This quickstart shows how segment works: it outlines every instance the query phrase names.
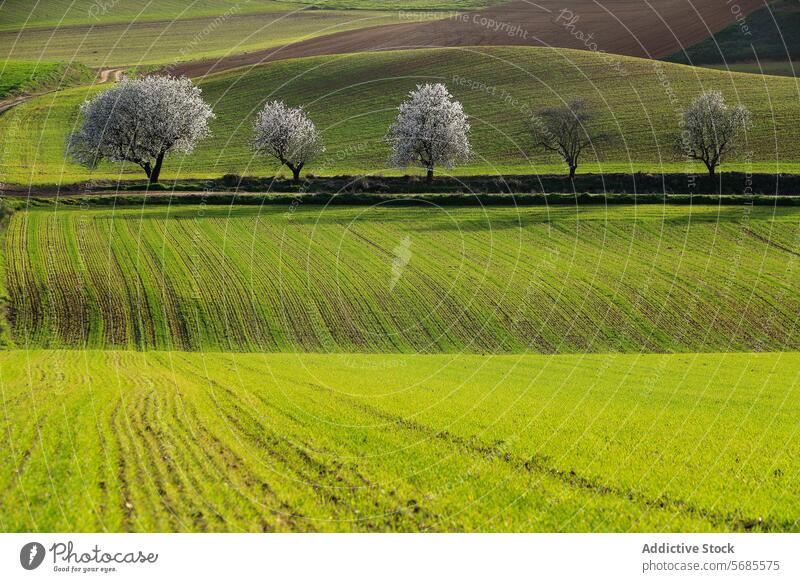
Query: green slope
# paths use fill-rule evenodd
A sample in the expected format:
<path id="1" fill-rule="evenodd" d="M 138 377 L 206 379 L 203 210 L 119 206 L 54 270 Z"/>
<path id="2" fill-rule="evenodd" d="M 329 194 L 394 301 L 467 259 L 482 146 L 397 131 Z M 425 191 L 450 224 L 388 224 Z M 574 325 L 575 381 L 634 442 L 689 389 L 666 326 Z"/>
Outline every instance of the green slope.
<path id="1" fill-rule="evenodd" d="M 271 0 L 249 0 L 245 2 L 238 0 L 192 0 L 188 2 L 180 0 L 160 0 L 156 2 L 148 0 L 52 0 L 33 2 L 26 0 L 4 0 L 0 5 L 0 30 L 15 30 L 25 27 L 56 27 L 72 25 L 91 25 L 126 22 L 130 23 L 157 20 L 171 20 L 205 16 L 215 16 L 224 14 L 232 10 L 252 12 L 281 11 L 297 8 L 295 4 Z"/>
<path id="2" fill-rule="evenodd" d="M 586 51 L 534 48 L 489 48 L 390 52 L 303 59 L 273 63 L 210 77 L 201 83 L 206 97 L 219 115 L 212 127 L 215 136 L 199 145 L 192 157 L 169 159 L 162 174 L 166 177 L 205 177 L 229 173 L 270 175 L 277 167 L 268 160 L 254 159 L 247 146 L 255 113 L 267 99 L 281 98 L 293 105 L 304 104 L 322 131 L 329 151 L 308 170 L 323 175 L 364 172 L 392 172 L 387 166 L 388 151 L 383 138 L 401 100 L 418 82 L 443 81 L 449 85 L 472 119 L 475 159 L 460 173 L 520 173 L 564 171 L 564 166 L 551 157 L 532 152 L 526 128 L 531 110 L 583 96 L 597 108 L 600 116 L 590 129 L 606 134 L 607 139 L 586 153 L 581 171 L 683 171 L 700 168 L 675 159 L 673 146 L 680 129 L 680 107 L 708 88 L 722 89 L 730 101 L 744 103 L 753 111 L 754 127 L 740 156 L 724 166 L 724 170 L 765 171 L 800 171 L 797 144 L 800 139 L 800 90 L 792 79 L 734 74 L 630 58 L 621 58 L 623 74 L 609 64 L 608 57 Z M 139 169 L 103 166 L 92 174 L 64 158 L 64 138 L 77 121 L 78 105 L 91 93 L 88 89 L 76 89 L 34 101 L 0 118 L 0 131 L 5 136 L 0 148 L 0 169 L 7 181 L 23 183 L 70 182 L 93 178 L 141 177 Z"/>
<path id="3" fill-rule="evenodd" d="M 287 207 L 277 206 L 156 206 L 131 209 L 42 208 L 13 214 L 6 237 L 7 273 L 14 338 L 19 346 L 294 352 L 545 352 L 780 351 L 800 348 L 795 322 L 800 306 L 800 279 L 793 265 L 796 260 L 800 209 L 736 207 L 568 207 L 511 209 L 354 207 Z"/>
<path id="4" fill-rule="evenodd" d="M 304 11 L 291 14 L 269 12 L 252 14 L 239 10 L 226 16 L 213 16 L 146 22 L 30 29 L 22 31 L 0 31 L 0 55 L 16 59 L 46 59 L 78 62 L 94 67 L 106 67 L 160 65 L 203 58 L 214 58 L 288 44 L 314 37 L 363 27 L 398 23 L 402 21 L 399 13 L 386 11 Z"/>
<path id="5" fill-rule="evenodd" d="M 746 70 L 752 72 L 758 72 L 763 69 L 767 74 L 771 73 L 793 75 L 791 61 L 800 59 L 800 4 L 795 0 L 778 0 L 747 16 L 744 25 L 737 23 L 692 46 L 671 56 L 667 60 L 674 62 L 698 65 L 729 65 L 735 70 Z"/>
<path id="6" fill-rule="evenodd" d="M 290 0 L 192 0 L 188 2 L 181 0 L 82 0 L 41 0 L 37 2 L 26 0 L 3 0 L 0 4 L 0 30 L 14 30 L 23 27 L 50 27 L 71 25 L 144 22 L 148 21 L 189 19 L 195 17 L 224 15 L 233 12 L 254 13 L 297 10 L 311 5 L 332 9 L 377 9 L 382 10 L 435 9 L 440 10 L 474 8 L 499 3 L 499 0 L 319 0 L 315 2 Z"/>
<path id="7" fill-rule="evenodd" d="M 57 89 L 90 82 L 94 79 L 95 75 L 91 70 L 77 63 L 70 64 L 54 62 L 16 61 L 0 60 L 0 100 L 17 95 Z"/>
<path id="8" fill-rule="evenodd" d="M 798 531 L 800 450 L 798 435 L 800 357 L 796 354 L 668 356 L 557 356 L 553 357 L 241 355 L 70 351 L 0 352 L 3 395 L 0 530 L 8 531 L 519 531 Z"/>
<path id="9" fill-rule="evenodd" d="M 346 10 L 357 9 L 384 9 L 407 10 L 436 10 L 440 11 L 476 9 L 505 3 L 509 0 L 317 0 L 312 3 L 321 8 Z M 312 2 L 302 0 L 283 0 L 293 4 L 308 4 Z"/>

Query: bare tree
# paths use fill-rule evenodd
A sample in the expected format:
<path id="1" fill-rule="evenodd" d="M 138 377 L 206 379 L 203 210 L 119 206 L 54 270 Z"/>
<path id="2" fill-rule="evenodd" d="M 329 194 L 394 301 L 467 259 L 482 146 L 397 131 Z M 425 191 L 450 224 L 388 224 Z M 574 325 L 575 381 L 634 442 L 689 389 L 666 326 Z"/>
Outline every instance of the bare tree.
<path id="1" fill-rule="evenodd" d="M 559 155 L 568 165 L 570 179 L 574 179 L 581 155 L 586 147 L 602 138 L 598 135 L 591 136 L 586 124 L 596 117 L 584 100 L 575 100 L 564 106 L 541 109 L 537 114 L 529 127 L 535 146 Z"/>
<path id="2" fill-rule="evenodd" d="M 137 164 L 145 171 L 150 183 L 158 182 L 164 159 L 171 152 L 190 154 L 198 141 L 210 135 L 208 124 L 214 117 L 212 110 L 201 98 L 201 91 L 189 79 L 164 76 L 152 76 L 139 79 L 124 79 L 114 87 L 100 93 L 83 104 L 81 108 L 83 123 L 80 129 L 67 138 L 68 151 L 77 162 L 94 169 L 103 158 L 113 162 L 129 162 Z"/>
<path id="3" fill-rule="evenodd" d="M 305 165 L 325 151 L 321 137 L 315 126 L 301 107 L 292 108 L 279 101 L 274 101 L 266 104 L 255 120 L 253 147 L 255 151 L 273 156 L 292 171 L 294 182 L 300 182 L 300 173 Z"/>
<path id="4" fill-rule="evenodd" d="M 410 92 L 409 99 L 400 105 L 396 121 L 389 129 L 385 138 L 392 148 L 390 163 L 395 167 L 404 168 L 411 164 L 417 164 L 426 169 L 428 183 L 433 180 L 435 166 L 440 165 L 451 168 L 457 164 L 468 160 L 472 153 L 469 139 L 470 127 L 460 102 L 454 100 L 444 84 L 425 84 Z"/>
<path id="5" fill-rule="evenodd" d="M 677 145 L 678 152 L 691 159 L 703 161 L 711 177 L 715 176 L 717 168 L 727 156 L 735 150 L 741 137 L 750 126 L 750 112 L 743 104 L 731 108 L 726 104 L 722 93 L 718 91 L 707 91 L 696 98 L 686 109 L 683 116 L 683 133 Z"/>

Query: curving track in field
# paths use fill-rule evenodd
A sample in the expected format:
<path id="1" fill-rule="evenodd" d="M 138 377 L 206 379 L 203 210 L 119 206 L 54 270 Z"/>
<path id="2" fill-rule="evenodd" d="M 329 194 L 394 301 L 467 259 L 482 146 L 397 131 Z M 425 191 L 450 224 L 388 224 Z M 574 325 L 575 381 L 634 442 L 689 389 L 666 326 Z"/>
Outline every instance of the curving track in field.
<path id="1" fill-rule="evenodd" d="M 627 355 L 488 357 L 475 356 L 210 354 L 24 350 L 0 352 L 3 414 L 0 418 L 0 530 L 5 531 L 219 532 L 322 531 L 797 531 L 798 417 L 800 358 L 797 354 Z"/>
<path id="2" fill-rule="evenodd" d="M 120 68 L 114 68 L 110 69 L 104 69 L 100 71 L 99 76 L 99 83 L 106 83 L 110 81 L 117 82 L 121 80 L 124 74 L 124 69 Z"/>
<path id="3" fill-rule="evenodd" d="M 173 74 L 198 77 L 234 68 L 290 58 L 408 48 L 517 45 L 536 46 L 540 45 L 593 50 L 638 57 L 659 58 L 669 55 L 702 40 L 736 21 L 736 17 L 728 0 L 647 0 L 632 2 L 628 0 L 516 0 L 507 4 L 431 22 L 411 22 L 403 24 L 372 27 L 320 37 L 278 48 L 273 48 L 221 58 L 189 62 L 170 69 Z M 735 6 L 743 16 L 763 7 L 764 0 L 738 0 Z"/>

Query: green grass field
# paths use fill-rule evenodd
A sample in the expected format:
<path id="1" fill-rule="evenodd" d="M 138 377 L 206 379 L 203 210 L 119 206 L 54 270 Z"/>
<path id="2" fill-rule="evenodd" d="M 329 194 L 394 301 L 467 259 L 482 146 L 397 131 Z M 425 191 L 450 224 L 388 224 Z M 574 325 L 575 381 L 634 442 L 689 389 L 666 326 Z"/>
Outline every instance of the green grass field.
<path id="1" fill-rule="evenodd" d="M 203 58 L 216 58 L 228 55 L 284 45 L 314 37 L 363 27 L 397 23 L 402 22 L 397 12 L 349 11 L 305 11 L 290 15 L 271 12 L 252 14 L 239 10 L 228 15 L 98 26 L 93 25 L 0 32 L 0 55 L 16 59 L 47 59 L 82 63 L 94 67 L 107 67 L 160 65 Z"/>
<path id="2" fill-rule="evenodd" d="M 50 0 L 32 3 L 26 0 L 4 0 L 0 6 L 0 30 L 16 30 L 21 28 L 52 27 L 157 21 L 169 21 L 223 15 L 232 11 L 252 13 L 291 11 L 312 5 L 329 9 L 416 10 L 456 10 L 481 7 L 498 3 L 499 0 L 318 0 L 314 3 L 295 0 L 249 0 L 245 2 L 238 0 L 193 0 L 189 2 L 178 0 L 127 0 L 123 1 L 107 0 Z"/>
<path id="3" fill-rule="evenodd" d="M 283 11 L 297 9 L 295 4 L 270 0 L 250 0 L 245 3 L 235 0 L 194 0 L 187 2 L 180 0 L 161 0 L 154 2 L 147 0 L 128 0 L 124 1 L 104 0 L 53 0 L 32 3 L 25 0 L 5 0 L 0 7 L 0 30 L 18 30 L 22 28 L 44 28 L 77 25 L 93 25 L 113 23 L 124 23 L 182 19 L 186 18 L 222 15 L 229 11 L 242 9 L 252 13 Z"/>
<path id="4" fill-rule="evenodd" d="M 800 270 L 800 206 L 585 204 L 511 207 L 312 204 L 307 197 L 288 202 L 214 198 L 199 206 L 180 199 L 8 198 L 0 191 L 0 485 L 0 532 L 800 532 Z M 562 49 L 493 47 L 338 55 L 272 63 L 207 77 L 200 86 L 217 113 L 212 135 L 191 156 L 168 159 L 162 179 L 201 179 L 226 174 L 273 175 L 279 167 L 248 152 L 252 119 L 267 99 L 305 106 L 324 136 L 328 151 L 306 169 L 318 175 L 406 173 L 386 166 L 388 153 L 383 137 L 401 100 L 418 82 L 445 81 L 472 119 L 475 159 L 455 174 L 565 173 L 559 161 L 532 151 L 526 128 L 534 110 L 586 97 L 599 114 L 589 129 L 603 136 L 584 158 L 579 172 L 698 172 L 673 154 L 682 107 L 710 87 L 751 108 L 754 124 L 742 149 L 723 171 L 800 172 L 800 91 L 795 79 L 735 73 Z M 143 178 L 139 169 L 105 164 L 92 173 L 65 158 L 64 139 L 77 124 L 80 103 L 110 85 L 95 85 L 92 67 L 149 66 L 274 46 L 327 32 L 398 21 L 396 10 L 444 11 L 485 6 L 497 0 L 326 0 L 275 25 L 276 13 L 302 8 L 303 0 L 161 0 L 0 1 L 0 56 L 0 76 L 0 97 L 81 84 L 31 99 L 0 115 L 0 190 L 7 184 L 71 184 L 94 179 Z M 778 45 L 759 32 L 764 55 Z M 787 2 L 774 6 L 792 19 Z"/>
<path id="5" fill-rule="evenodd" d="M 507 2 L 507 0 L 316 0 L 313 4 L 319 7 L 330 9 L 350 10 L 355 9 L 383 9 L 406 10 L 436 10 L 440 11 L 457 10 L 472 10 Z M 310 3 L 303 0 L 283 0 L 288 3 L 298 4 L 306 4 Z"/>
<path id="6" fill-rule="evenodd" d="M 742 23 L 735 23 L 710 37 L 668 58 L 672 62 L 700 65 L 719 64 L 727 63 L 732 66 L 755 61 L 774 61 L 783 62 L 800 59 L 800 4 L 795 0 L 778 0 L 770 2 L 768 6 L 748 15 L 744 22 L 747 28 L 743 30 Z M 774 74 L 786 74 L 786 68 L 776 68 Z M 760 72 L 756 69 L 750 72 Z"/>
<path id="7" fill-rule="evenodd" d="M 91 82 L 95 76 L 91 71 L 82 65 L 51 62 L 18 61 L 0 60 L 0 100 L 11 96 L 61 88 Z"/>
<path id="8" fill-rule="evenodd" d="M 6 238 L 7 276 L 13 336 L 19 347 L 62 348 L 66 347 L 259 352 L 482 353 L 671 352 L 775 351 L 800 349 L 795 323 L 800 304 L 800 276 L 794 268 L 800 223 L 800 208 L 601 206 L 506 209 L 365 207 L 189 206 L 93 209 L 62 204 L 13 214 Z"/>
<path id="9" fill-rule="evenodd" d="M 202 82 L 205 98 L 213 105 L 218 117 L 212 125 L 214 137 L 200 144 L 191 157 L 169 159 L 162 174 L 165 178 L 216 177 L 224 174 L 271 175 L 278 169 L 270 160 L 254 159 L 247 147 L 255 114 L 266 100 L 280 98 L 292 105 L 305 104 L 327 141 L 327 153 L 307 169 L 322 176 L 349 173 L 399 173 L 387 167 L 388 148 L 382 139 L 396 112 L 396 107 L 418 82 L 445 81 L 472 118 L 475 159 L 457 172 L 465 174 L 565 172 L 564 164 L 532 150 L 526 128 L 531 111 L 577 97 L 586 97 L 600 113 L 592 129 L 607 136 L 594 150 L 586 152 L 580 171 L 650 172 L 700 170 L 676 159 L 673 146 L 679 132 L 680 108 L 705 89 L 717 87 L 732 101 L 745 103 L 753 112 L 754 126 L 740 155 L 723 166 L 723 170 L 800 172 L 796 144 L 800 138 L 798 87 L 793 79 L 734 74 L 623 57 L 624 76 L 610 67 L 605 57 L 590 52 L 534 48 L 486 48 L 375 53 L 293 60 L 217 75 Z M 76 182 L 91 178 L 141 177 L 139 168 L 104 166 L 91 173 L 64 158 L 64 137 L 76 124 L 79 104 L 97 89 L 78 88 L 32 101 L 0 117 L 0 131 L 5 137 L 0 147 L 0 171 L 7 182 L 24 183 Z"/>
<path id="10" fill-rule="evenodd" d="M 800 531 L 800 441 L 798 431 L 800 359 L 795 327 L 800 298 L 796 268 L 800 210 L 788 207 L 599 206 L 534 208 L 257 206 L 163 205 L 113 208 L 73 200 L 16 210 L 8 224 L 3 254 L 15 350 L 0 351 L 0 502 L 0 531 Z"/>
<path id="11" fill-rule="evenodd" d="M 248 355 L 71 351 L 0 351 L 0 442 L 6 452 L 0 459 L 0 531 L 521 531 L 798 531 L 800 509 L 798 417 L 800 358 L 797 354 L 524 356 Z"/>

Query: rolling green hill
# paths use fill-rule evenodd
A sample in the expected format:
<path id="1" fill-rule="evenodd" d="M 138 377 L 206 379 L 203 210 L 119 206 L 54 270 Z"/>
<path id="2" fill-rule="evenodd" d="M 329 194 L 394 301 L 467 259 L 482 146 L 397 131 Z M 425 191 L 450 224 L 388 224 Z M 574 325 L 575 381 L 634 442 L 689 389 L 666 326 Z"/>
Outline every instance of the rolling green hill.
<path id="1" fill-rule="evenodd" d="M 426 10 L 446 11 L 453 10 L 471 10 L 493 5 L 502 4 L 508 0 L 318 0 L 311 2 L 304 0 L 282 0 L 285 2 L 297 5 L 312 4 L 320 8 L 328 9 L 351 10 L 357 9 Z"/>
<path id="2" fill-rule="evenodd" d="M 464 532 L 800 532 L 800 335 L 800 206 L 609 205 L 583 203 L 517 207 L 420 204 L 315 204 L 312 197 L 259 199 L 220 195 L 38 198 L 4 194 L 5 184 L 68 184 L 86 180 L 143 177 L 138 169 L 106 164 L 91 173 L 65 158 L 64 140 L 77 123 L 80 103 L 110 85 L 93 85 L 96 74 L 87 68 L 160 63 L 267 47 L 325 31 L 397 20 L 397 9 L 440 11 L 484 6 L 496 0 L 319 0 L 317 8 L 270 26 L 276 11 L 295 10 L 303 1 L 0 0 L 0 53 L 30 61 L 0 61 L 0 97 L 83 84 L 30 99 L 0 116 L 0 532 Z M 531 150 L 526 128 L 535 109 L 585 97 L 599 114 L 588 129 L 601 137 L 584 158 L 580 172 L 699 171 L 673 155 L 682 107 L 703 90 L 714 88 L 752 109 L 754 125 L 741 152 L 722 170 L 800 172 L 800 88 L 794 79 L 737 74 L 584 51 L 497 47 L 326 56 L 266 64 L 203 78 L 202 91 L 217 113 L 212 135 L 191 156 L 168 159 L 165 180 L 276 173 L 274 162 L 254 158 L 247 147 L 254 115 L 267 99 L 304 105 L 323 133 L 328 151 L 307 169 L 320 175 L 406 172 L 388 167 L 384 136 L 399 103 L 418 82 L 445 81 L 471 117 L 476 158 L 456 174 L 565 172 L 559 161 Z M 765 55 L 778 45 L 759 32 Z M 793 19 L 788 2 L 775 7 Z"/>
<path id="3" fill-rule="evenodd" d="M 54 62 L 14 61 L 0 60 L 0 100 L 17 95 L 57 89 L 90 82 L 94 79 L 95 74 L 86 67 L 76 63 L 70 64 Z"/>
<path id="4" fill-rule="evenodd" d="M 499 0 L 319 0 L 315 2 L 298 0 L 196 0 L 189 2 L 178 0 L 123 0 L 51 0 L 35 2 L 24 0 L 4 0 L 0 5 L 0 30 L 14 30 L 23 27 L 58 27 L 72 25 L 144 22 L 148 21 L 189 19 L 198 17 L 223 15 L 232 12 L 257 13 L 298 10 L 312 5 L 329 9 L 418 10 L 449 10 L 474 8 L 499 3 Z"/>
<path id="5" fill-rule="evenodd" d="M 168 178 L 217 176 L 228 173 L 271 175 L 277 168 L 271 161 L 253 158 L 248 148 L 252 119 L 266 100 L 280 98 L 293 105 L 304 104 L 323 133 L 328 152 L 308 169 L 318 174 L 399 172 L 387 167 L 388 148 L 382 139 L 406 93 L 421 81 L 445 81 L 472 119 L 475 159 L 459 173 L 521 173 L 566 171 L 556 159 L 532 151 L 526 128 L 533 110 L 578 97 L 587 98 L 600 114 L 590 129 L 606 134 L 606 139 L 585 154 L 581 171 L 647 172 L 701 170 L 676 159 L 673 146 L 680 129 L 680 109 L 704 89 L 721 89 L 731 101 L 744 103 L 753 111 L 754 125 L 740 156 L 723 166 L 723 170 L 800 172 L 797 144 L 800 139 L 800 90 L 792 79 L 735 74 L 631 58 L 602 56 L 586 51 L 534 48 L 489 48 L 391 52 L 298 59 L 230 72 L 207 78 L 201 85 L 218 116 L 212 127 L 214 137 L 200 144 L 191 157 L 169 159 L 161 176 Z M 75 182 L 91 178 L 141 177 L 139 169 L 103 166 L 92 174 L 64 158 L 64 138 L 77 122 L 78 105 L 96 89 L 79 88 L 33 101 L 0 118 L 0 131 L 5 137 L 0 147 L 0 171 L 9 183 Z"/>
<path id="6" fill-rule="evenodd" d="M 250 0 L 244 3 L 237 0 L 194 0 L 187 2 L 180 0 L 161 0 L 154 2 L 147 0 L 52 0 L 32 3 L 26 0 L 5 0 L 0 6 L 0 30 L 15 30 L 25 27 L 58 27 L 72 25 L 82 25 L 161 20 L 171 20 L 204 16 L 217 16 L 232 10 L 243 10 L 249 12 L 279 11 L 296 9 L 298 5 L 271 0 Z"/>
<path id="7" fill-rule="evenodd" d="M 776 351 L 800 349 L 795 323 L 800 304 L 800 279 L 795 269 L 800 209 L 751 207 L 567 207 L 510 209 L 359 207 L 209 206 L 108 208 L 48 207 L 13 214 L 6 237 L 7 277 L 13 336 L 18 346 L 52 348 L 71 347 L 218 351 L 311 352 L 514 353 Z"/>
<path id="8" fill-rule="evenodd" d="M 610 531 L 615 532 L 798 531 L 800 450 L 797 436 L 799 356 L 794 354 L 524 356 L 246 355 L 72 351 L 0 352 L 4 413 L 0 418 L 0 488 L 3 492 L 0 528 L 3 532 L 34 531 L 192 532 L 197 531 L 501 531 L 528 532 Z"/>
<path id="9" fill-rule="evenodd" d="M 253 14 L 238 10 L 227 15 L 129 23 L 42 28 L 19 31 L 0 31 L 0 55 L 14 59 L 45 59 L 79 62 L 92 67 L 148 66 L 169 64 L 195 59 L 219 57 L 289 44 L 314 37 L 363 27 L 402 23 L 399 13 L 387 11 L 304 11 L 289 15 L 282 13 L 268 12 Z"/>
<path id="10" fill-rule="evenodd" d="M 737 22 L 707 39 L 667 58 L 672 62 L 699 65 L 715 65 L 721 67 L 728 67 L 733 71 L 761 72 L 794 76 L 797 70 L 791 62 L 800 60 L 800 3 L 795 0 L 778 0 L 747 16 L 743 24 Z"/>

